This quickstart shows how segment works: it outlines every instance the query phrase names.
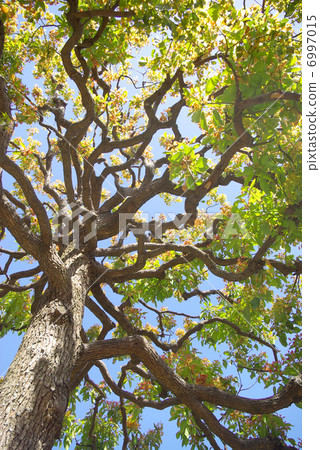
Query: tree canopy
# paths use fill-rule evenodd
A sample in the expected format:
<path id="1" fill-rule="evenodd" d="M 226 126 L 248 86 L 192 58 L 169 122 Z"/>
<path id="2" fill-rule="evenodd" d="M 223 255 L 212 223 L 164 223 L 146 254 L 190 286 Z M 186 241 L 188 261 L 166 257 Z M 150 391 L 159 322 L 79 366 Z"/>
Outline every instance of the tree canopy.
<path id="1" fill-rule="evenodd" d="M 0 446 L 4 449 L 24 448 L 45 449 L 58 445 L 98 449 L 160 449 L 165 427 L 160 421 L 147 431 L 140 426 L 144 411 L 167 410 L 178 428 L 177 444 L 193 449 L 275 449 L 300 448 L 300 440 L 292 435 L 285 408 L 294 405 L 301 408 L 301 132 L 300 1 L 263 0 L 262 4 L 221 0 L 138 1 L 134 0 L 7 0 L 0 5 L 0 235 L 1 241 L 0 338 L 11 332 L 24 335 L 20 348 L 0 387 Z M 79 401 L 91 404 L 85 418 L 76 416 Z"/>

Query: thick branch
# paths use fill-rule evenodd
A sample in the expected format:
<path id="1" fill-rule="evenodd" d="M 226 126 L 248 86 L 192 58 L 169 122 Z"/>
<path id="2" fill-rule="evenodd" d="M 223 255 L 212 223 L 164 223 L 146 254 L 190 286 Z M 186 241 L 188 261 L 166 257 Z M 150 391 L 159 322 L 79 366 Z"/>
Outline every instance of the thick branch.
<path id="1" fill-rule="evenodd" d="M 176 398 L 172 397 L 158 402 L 156 401 L 148 400 L 129 392 L 124 390 L 117 385 L 113 380 L 109 373 L 105 365 L 102 361 L 98 361 L 94 363 L 99 369 L 105 381 L 115 394 L 119 396 L 121 395 L 128 400 L 138 405 L 143 408 L 144 407 L 148 407 L 159 410 L 163 410 L 169 407 L 179 404 L 179 402 Z"/>
<path id="2" fill-rule="evenodd" d="M 195 387 L 186 382 L 170 369 L 147 341 L 142 336 L 131 336 L 123 339 L 113 339 L 105 341 L 97 341 L 91 344 L 87 344 L 83 353 L 77 365 L 78 366 L 91 361 L 119 356 L 129 355 L 139 358 L 144 364 L 155 376 L 158 381 L 169 390 L 196 415 L 203 421 L 210 430 L 234 449 L 275 450 L 275 443 L 267 439 L 241 439 L 225 428 L 219 422 L 205 406 L 204 407 L 195 394 L 195 392 L 203 387 Z M 298 380 L 291 382 L 288 390 L 290 393 L 294 392 L 294 399 L 291 397 L 291 403 L 299 398 L 296 396 L 297 386 L 301 389 L 301 385 Z M 238 396 L 234 396 L 235 401 Z M 231 407 L 235 408 L 234 403 Z"/>

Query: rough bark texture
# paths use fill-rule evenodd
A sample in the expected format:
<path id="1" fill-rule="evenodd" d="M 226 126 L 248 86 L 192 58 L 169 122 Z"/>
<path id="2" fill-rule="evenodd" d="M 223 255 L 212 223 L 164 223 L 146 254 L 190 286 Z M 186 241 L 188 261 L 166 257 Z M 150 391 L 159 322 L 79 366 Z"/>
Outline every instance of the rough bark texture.
<path id="1" fill-rule="evenodd" d="M 44 305 L 34 317 L 24 337 L 18 352 L 13 361 L 1 386 L 0 399 L 0 446 L 1 450 L 26 449 L 50 449 L 60 433 L 62 422 L 67 405 L 69 393 L 68 385 L 71 371 L 82 347 L 82 342 L 80 336 L 84 302 L 88 285 L 87 266 L 85 261 L 81 256 L 69 267 L 70 283 L 58 290 L 49 287 L 43 297 Z"/>

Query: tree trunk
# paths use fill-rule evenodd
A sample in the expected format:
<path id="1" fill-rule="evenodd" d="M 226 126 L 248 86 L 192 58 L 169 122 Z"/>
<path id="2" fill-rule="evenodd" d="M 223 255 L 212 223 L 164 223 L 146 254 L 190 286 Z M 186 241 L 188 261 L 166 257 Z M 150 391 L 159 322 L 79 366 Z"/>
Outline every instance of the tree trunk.
<path id="1" fill-rule="evenodd" d="M 20 347 L 0 387 L 0 450 L 26 450 L 51 449 L 55 439 L 59 437 L 69 394 L 69 380 L 71 371 L 82 348 L 82 344 L 80 335 L 84 304 L 89 283 L 88 264 L 83 257 L 79 257 L 69 265 L 66 285 L 58 289 L 49 286 L 42 297 L 42 304 L 33 317 L 24 337 Z"/>

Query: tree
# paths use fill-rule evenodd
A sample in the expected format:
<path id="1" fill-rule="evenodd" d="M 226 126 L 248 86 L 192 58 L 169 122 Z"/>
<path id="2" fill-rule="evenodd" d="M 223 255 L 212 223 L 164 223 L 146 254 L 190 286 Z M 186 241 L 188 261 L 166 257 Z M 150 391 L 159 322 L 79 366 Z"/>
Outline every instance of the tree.
<path id="1" fill-rule="evenodd" d="M 206 1 L 66 0 L 8 0 L 1 5 L 0 38 L 1 69 L 0 90 L 0 211 L 2 267 L 0 334 L 4 336 L 9 331 L 23 333 L 23 341 L 0 387 L 0 449 L 50 449 L 58 438 L 67 447 L 77 434 L 77 448 L 114 448 L 123 436 L 123 448 L 160 448 L 162 424 L 143 434 L 138 427 L 143 408 L 169 409 L 183 445 L 192 448 L 275 449 L 296 448 L 299 444 L 287 434 L 291 427 L 277 411 L 301 402 L 300 351 L 301 198 L 300 123 L 300 4 L 272 1 L 237 9 L 230 0 Z M 241 374 L 268 388 L 268 398 L 247 398 L 242 395 Z M 75 421 L 76 400 L 93 402 L 85 421 Z M 147 217 L 152 200 L 160 202 L 162 214 Z M 87 309 L 96 319 L 87 330 L 82 321 Z M 111 363 L 122 365 L 117 379 L 108 373 Z M 88 374 L 94 367 L 100 371 L 101 383 Z M 165 206 L 174 203 L 175 216 L 166 214 Z M 224 192 L 232 186 L 230 204 Z"/>

